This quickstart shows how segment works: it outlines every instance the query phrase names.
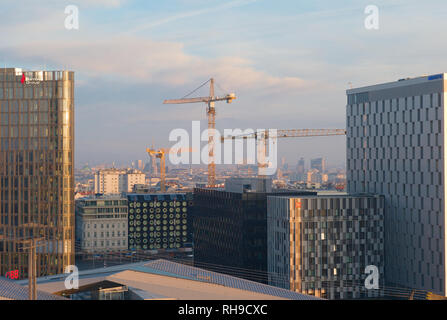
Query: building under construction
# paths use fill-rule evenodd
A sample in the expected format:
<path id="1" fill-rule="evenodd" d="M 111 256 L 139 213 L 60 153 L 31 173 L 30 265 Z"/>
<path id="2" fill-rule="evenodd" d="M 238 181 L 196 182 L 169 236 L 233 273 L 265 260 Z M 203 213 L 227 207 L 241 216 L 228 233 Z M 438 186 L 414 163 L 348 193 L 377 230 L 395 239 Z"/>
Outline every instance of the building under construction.
<path id="1" fill-rule="evenodd" d="M 204 268 L 244 278 L 250 280 L 264 283 L 268 283 L 267 268 L 267 196 L 280 195 L 315 195 L 315 192 L 271 192 L 271 179 L 253 178 L 233 178 L 226 181 L 226 189 L 194 188 L 193 228 L 194 258 L 195 266 Z"/>

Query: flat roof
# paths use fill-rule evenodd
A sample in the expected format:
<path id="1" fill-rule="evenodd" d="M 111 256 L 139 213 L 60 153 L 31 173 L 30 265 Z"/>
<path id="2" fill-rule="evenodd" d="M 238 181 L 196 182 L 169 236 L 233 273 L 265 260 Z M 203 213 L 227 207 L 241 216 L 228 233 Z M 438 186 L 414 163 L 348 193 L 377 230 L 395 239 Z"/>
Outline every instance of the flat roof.
<path id="1" fill-rule="evenodd" d="M 395 81 L 372 85 L 354 88 L 346 90 L 346 94 L 352 94 L 365 92 L 370 91 L 375 91 L 379 90 L 396 88 L 401 87 L 420 84 L 429 82 L 434 81 L 442 81 L 447 78 L 445 73 L 439 73 L 441 74 L 425 75 L 421 76 L 412 78 L 403 78 Z"/>
<path id="2" fill-rule="evenodd" d="M 215 300 L 268 300 L 281 299 L 304 300 L 321 300 L 320 298 L 295 292 L 288 290 L 251 281 L 190 266 L 170 261 L 161 259 L 155 260 L 83 271 L 79 272 L 79 287 L 107 280 L 127 286 L 132 291 L 144 299 Z M 65 291 L 65 274 L 53 276 L 37 278 L 38 289 L 49 293 Z"/>
<path id="3" fill-rule="evenodd" d="M 27 285 L 21 285 L 16 281 L 10 280 L 6 278 L 0 277 L 0 300 L 28 300 L 29 298 L 28 288 Z M 65 298 L 45 292 L 38 290 L 37 293 L 37 300 L 66 300 Z M 28 279 L 24 282 L 27 284 Z"/>
<path id="4" fill-rule="evenodd" d="M 372 197 L 379 197 L 383 195 L 378 194 L 365 193 L 347 194 L 348 193 L 342 194 L 335 194 L 337 193 L 330 194 L 322 193 L 324 194 L 310 195 L 295 195 L 269 195 L 269 197 L 284 198 L 288 199 L 295 198 L 351 198 Z"/>

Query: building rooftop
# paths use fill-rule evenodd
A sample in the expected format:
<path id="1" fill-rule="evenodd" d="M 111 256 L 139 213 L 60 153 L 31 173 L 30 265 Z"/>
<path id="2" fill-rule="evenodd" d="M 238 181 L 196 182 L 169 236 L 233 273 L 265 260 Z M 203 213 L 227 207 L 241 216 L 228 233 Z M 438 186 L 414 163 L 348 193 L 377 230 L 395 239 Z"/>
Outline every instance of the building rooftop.
<path id="1" fill-rule="evenodd" d="M 28 285 L 21 285 L 17 283 L 17 281 L 10 280 L 4 277 L 0 277 L 0 300 L 28 300 L 29 296 L 28 289 Z M 38 290 L 37 293 L 37 300 L 67 300 L 60 296 L 51 294 Z M 27 283 L 27 280 L 24 282 Z"/>
<path id="2" fill-rule="evenodd" d="M 300 194 L 296 194 L 280 195 L 281 194 L 268 195 L 278 198 L 347 198 L 368 197 L 376 197 L 381 195 L 369 193 L 354 193 L 350 194 L 345 192 L 319 192 L 313 195 L 309 194 L 298 195 Z"/>
<path id="3" fill-rule="evenodd" d="M 86 286 L 105 281 L 116 283 L 127 287 L 134 297 L 141 299 L 167 299 L 190 300 L 264 300 L 281 299 L 304 300 L 320 300 L 319 298 L 239 278 L 165 260 L 156 260 L 83 271 L 79 272 L 79 287 Z M 38 278 L 37 283 L 38 289 L 51 294 L 66 291 L 64 284 L 66 275 L 60 275 Z"/>
<path id="4" fill-rule="evenodd" d="M 367 86 L 349 89 L 345 92 L 348 94 L 352 94 L 365 92 L 370 91 L 374 91 L 386 89 L 390 89 L 407 86 L 416 85 L 433 81 L 438 81 L 443 80 L 447 78 L 445 73 L 439 73 L 441 74 L 429 75 L 424 75 L 419 77 L 411 78 L 406 78 L 400 79 L 396 81 Z"/>

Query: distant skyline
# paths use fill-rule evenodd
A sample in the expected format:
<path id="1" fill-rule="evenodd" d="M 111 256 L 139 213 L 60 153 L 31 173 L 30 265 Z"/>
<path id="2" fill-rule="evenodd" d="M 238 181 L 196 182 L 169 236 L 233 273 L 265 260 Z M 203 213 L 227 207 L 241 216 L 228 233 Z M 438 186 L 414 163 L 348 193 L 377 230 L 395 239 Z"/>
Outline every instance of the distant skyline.
<path id="1" fill-rule="evenodd" d="M 90 167 L 100 167 L 104 166 L 108 168 L 132 168 L 132 162 L 135 162 L 137 160 L 143 160 L 144 166 L 151 161 L 147 159 L 136 159 L 134 160 L 115 161 L 111 161 L 98 162 L 100 161 L 92 162 L 81 162 L 76 164 L 76 169 L 82 169 L 86 164 Z M 196 168 L 200 167 L 206 170 L 208 166 L 204 164 L 200 165 L 174 165 L 168 162 L 167 163 L 167 167 L 171 167 L 190 168 L 188 167 Z M 345 168 L 345 163 L 341 164 L 331 163 L 326 162 L 326 169 L 341 168 Z M 296 171 L 299 159 L 294 162 L 288 162 L 286 159 L 286 163 L 289 167 L 289 170 Z M 305 158 L 305 169 L 308 170 L 310 169 L 310 158 Z M 229 168 L 234 165 L 218 165 L 218 170 Z M 278 163 L 278 168 L 282 167 L 282 163 Z"/>
<path id="2" fill-rule="evenodd" d="M 219 85 L 217 92 L 235 92 L 238 98 L 233 104 L 217 104 L 217 128 L 274 128 L 283 129 L 306 128 L 345 128 L 346 89 L 428 74 L 447 72 L 447 44 L 438 35 L 446 26 L 447 4 L 443 1 L 390 0 L 374 1 L 353 0 L 335 1 L 206 0 L 147 1 L 139 0 L 40 0 L 3 0 L 0 5 L 0 63 L 7 67 L 21 67 L 28 70 L 54 70 L 67 69 L 75 71 L 75 164 L 110 162 L 122 163 L 131 159 L 147 159 L 146 146 L 167 147 L 173 145 L 168 140 L 169 132 L 176 128 L 191 129 L 191 121 L 201 120 L 202 128 L 206 127 L 205 106 L 201 104 L 183 105 L 162 105 L 164 98 L 180 98 L 213 76 Z M 278 157 L 285 156 L 288 163 L 293 164 L 300 158 L 325 157 L 332 165 L 345 164 L 346 149 L 344 136 L 315 138 L 283 139 L 279 142 Z M 379 6 L 380 30 L 364 29 L 365 7 L 371 4 Z M 65 7 L 73 4 L 79 7 L 79 30 L 64 29 Z"/>

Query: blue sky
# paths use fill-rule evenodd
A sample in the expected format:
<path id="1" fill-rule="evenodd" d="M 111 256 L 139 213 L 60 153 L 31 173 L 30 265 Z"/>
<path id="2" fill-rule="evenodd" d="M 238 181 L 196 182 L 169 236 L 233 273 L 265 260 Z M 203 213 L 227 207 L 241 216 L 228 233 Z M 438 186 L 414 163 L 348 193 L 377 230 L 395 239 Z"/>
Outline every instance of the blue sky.
<path id="1" fill-rule="evenodd" d="M 236 93 L 238 99 L 232 104 L 217 104 L 217 128 L 279 128 L 283 129 L 306 128 L 343 128 L 345 124 L 345 91 L 351 84 L 355 87 L 427 74 L 445 72 L 447 68 L 447 45 L 441 36 L 446 27 L 447 4 L 441 0 L 418 1 L 414 0 L 354 0 L 302 0 L 227 0 L 223 1 L 211 0 L 144 1 L 140 0 L 2 0 L 0 4 L 0 63 L 9 67 L 22 67 L 26 69 L 68 69 L 76 71 L 76 163 L 122 162 L 128 163 L 133 159 L 146 159 L 145 146 L 167 147 L 174 144 L 168 141 L 169 132 L 176 128 L 190 129 L 192 120 L 202 120 L 202 128 L 206 126 L 205 105 L 162 105 L 163 99 L 181 97 L 212 76 L 223 89 Z M 346 140 L 342 137 L 287 139 L 279 143 L 279 157 L 285 156 L 289 163 L 296 164 L 298 158 L 324 156 L 333 164 L 344 164 Z M 65 7 L 71 4 L 79 6 L 80 30 L 64 29 Z M 364 29 L 365 7 L 372 4 L 379 7 L 379 30 Z"/>

